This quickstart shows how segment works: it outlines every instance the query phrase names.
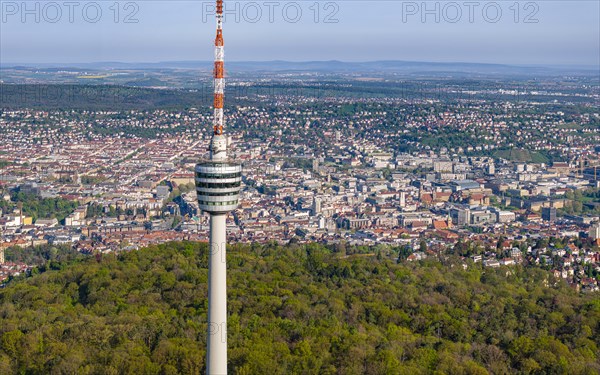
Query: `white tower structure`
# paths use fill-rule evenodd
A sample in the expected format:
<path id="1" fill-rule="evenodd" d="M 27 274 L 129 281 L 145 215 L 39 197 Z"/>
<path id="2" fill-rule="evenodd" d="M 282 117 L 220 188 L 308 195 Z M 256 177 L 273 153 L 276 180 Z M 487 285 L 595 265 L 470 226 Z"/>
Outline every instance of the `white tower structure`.
<path id="1" fill-rule="evenodd" d="M 200 209 L 210 215 L 210 235 L 208 311 L 207 354 L 206 373 L 212 375 L 227 375 L 227 307 L 226 274 L 226 218 L 228 213 L 237 208 L 241 183 L 242 165 L 228 158 L 227 153 L 227 137 L 223 134 L 224 122 L 223 108 L 225 83 L 224 76 L 224 45 L 222 32 L 223 16 L 223 0 L 216 0 L 216 9 L 217 32 L 215 42 L 214 83 L 214 105 L 213 134 L 209 149 L 210 153 L 209 159 L 199 162 L 195 169 L 195 178 L 197 197 Z"/>

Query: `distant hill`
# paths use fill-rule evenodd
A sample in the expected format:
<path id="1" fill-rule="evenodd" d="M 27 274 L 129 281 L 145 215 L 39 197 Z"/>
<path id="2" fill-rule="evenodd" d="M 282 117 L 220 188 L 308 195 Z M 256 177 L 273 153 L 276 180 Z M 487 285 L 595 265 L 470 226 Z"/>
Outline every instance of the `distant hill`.
<path id="1" fill-rule="evenodd" d="M 538 268 L 482 269 L 476 264 L 466 270 L 432 261 L 398 264 L 384 252 L 377 255 L 345 256 L 341 245 L 336 254 L 319 245 L 232 245 L 228 252 L 228 328 L 229 366 L 232 374 L 506 374 L 510 373 L 547 374 L 598 374 L 600 302 L 594 295 L 581 295 L 561 283 L 554 287 L 544 287 L 551 274 Z M 173 243 L 118 255 L 106 255 L 69 264 L 51 262 L 30 279 L 13 281 L 0 291 L 0 374 L 198 374 L 204 372 L 207 310 L 207 244 Z"/>
<path id="2" fill-rule="evenodd" d="M 141 79 L 132 81 L 125 83 L 125 86 L 149 87 L 169 87 L 169 84 L 166 82 L 156 78 L 151 77 L 149 78 Z"/>
<path id="3" fill-rule="evenodd" d="M 335 60 L 327 61 L 307 61 L 299 62 L 276 60 L 272 61 L 227 61 L 228 71 L 235 72 L 259 71 L 264 72 L 316 72 L 339 73 L 397 73 L 430 76 L 449 75 L 522 76 L 551 76 L 578 75 L 597 76 L 597 67 L 591 66 L 556 66 L 534 65 L 520 65 L 456 62 L 435 62 L 390 60 L 359 62 L 347 62 Z M 143 63 L 106 62 L 59 64 L 10 64 L 4 63 L 0 65 L 0 69 L 16 68 L 23 69 L 47 69 L 51 71 L 89 69 L 96 70 L 124 70 L 131 69 L 135 70 L 176 69 L 196 69 L 211 70 L 213 62 L 209 61 L 165 61 L 167 62 Z"/>
<path id="4" fill-rule="evenodd" d="M 196 81 L 192 87 L 183 87 L 161 75 L 121 80 L 117 85 L 100 76 L 93 75 L 67 84 L 60 84 L 51 82 L 30 84 L 0 83 L 0 109 L 15 109 L 30 108 L 48 110 L 57 109 L 106 110 L 131 110 L 199 108 L 212 106 L 213 92 L 212 81 Z M 466 81 L 441 79 L 398 81 L 389 82 L 375 79 L 337 79 L 326 79 L 288 82 L 284 79 L 262 82 L 254 82 L 250 85 L 242 86 L 229 85 L 226 89 L 227 105 L 268 105 L 279 95 L 320 98 L 334 97 L 353 98 L 394 98 L 411 100 L 429 98 L 436 100 L 441 97 L 449 103 L 466 98 L 497 101 L 502 100 L 515 100 L 510 94 L 500 94 L 492 90 L 487 93 L 487 80 L 470 80 Z M 555 110 L 569 111 L 573 109 L 572 103 L 586 103 L 594 100 L 574 94 L 561 97 L 561 103 L 556 103 L 556 96 L 550 95 L 522 96 L 520 100 L 534 100 L 552 105 Z M 479 90 L 478 94 L 464 93 L 462 88 Z M 179 82 L 188 82 L 188 77 L 179 77 Z M 102 82 L 103 78 L 109 82 Z"/>
<path id="5" fill-rule="evenodd" d="M 107 110 L 125 110 L 134 109 L 139 110 L 185 108 L 198 107 L 204 105 L 210 105 L 212 97 L 208 91 L 176 89 L 171 90 L 124 86 L 104 85 L 79 85 L 75 84 L 65 85 L 58 84 L 16 85 L 0 84 L 0 108 L 13 109 L 21 108 L 60 109 Z M 160 85 L 164 83 L 155 79 L 147 79 L 142 82 L 143 86 Z"/>

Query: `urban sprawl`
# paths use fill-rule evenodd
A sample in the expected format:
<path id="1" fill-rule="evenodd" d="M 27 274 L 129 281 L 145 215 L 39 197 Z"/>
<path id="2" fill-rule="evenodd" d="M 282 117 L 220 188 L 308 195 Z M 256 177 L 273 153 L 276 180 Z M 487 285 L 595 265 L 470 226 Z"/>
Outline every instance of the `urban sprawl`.
<path id="1" fill-rule="evenodd" d="M 225 111 L 233 156 L 244 166 L 241 206 L 226 218 L 230 242 L 318 242 L 348 247 L 395 248 L 401 261 L 417 261 L 427 258 L 443 259 L 447 254 L 460 255 L 464 266 L 499 267 L 517 265 L 543 267 L 583 291 L 597 291 L 600 268 L 600 162 L 600 114 L 591 110 L 568 113 L 526 103 L 472 101 L 448 106 L 426 101 L 323 98 L 318 104 L 312 98 L 280 97 L 268 105 L 238 105 Z M 131 250 L 152 244 L 177 240 L 208 241 L 208 217 L 198 210 L 193 169 L 196 162 L 207 155 L 211 117 L 208 109 L 125 111 L 0 110 L 0 279 L 28 271 L 32 266 L 5 261 L 5 253 L 45 245 L 70 246 L 83 253 L 93 254 Z"/>

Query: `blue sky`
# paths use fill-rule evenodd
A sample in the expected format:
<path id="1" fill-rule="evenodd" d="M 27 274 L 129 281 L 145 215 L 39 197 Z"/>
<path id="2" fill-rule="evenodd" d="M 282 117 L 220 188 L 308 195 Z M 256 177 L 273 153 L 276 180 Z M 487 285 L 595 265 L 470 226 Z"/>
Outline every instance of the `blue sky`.
<path id="1" fill-rule="evenodd" d="M 600 65 L 600 1 L 455 1 L 269 1 L 226 1 L 227 13 L 225 25 L 226 56 L 229 61 L 258 60 L 335 60 L 352 61 L 395 60 L 553 65 Z M 5 63 L 65 63 L 105 61 L 148 62 L 183 60 L 211 60 L 214 25 L 212 2 L 147 0 L 143 1 L 76 1 L 74 6 L 65 6 L 63 2 L 28 1 L 24 10 L 21 1 L 0 1 L 0 62 Z"/>

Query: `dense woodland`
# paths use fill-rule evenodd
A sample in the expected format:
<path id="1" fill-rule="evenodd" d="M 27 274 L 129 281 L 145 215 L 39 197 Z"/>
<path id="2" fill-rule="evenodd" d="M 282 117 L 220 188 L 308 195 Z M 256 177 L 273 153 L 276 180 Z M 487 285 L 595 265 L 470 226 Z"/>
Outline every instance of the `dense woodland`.
<path id="1" fill-rule="evenodd" d="M 12 191 L 10 201 L 0 200 L 0 210 L 8 214 L 17 208 L 21 202 L 24 216 L 31 216 L 34 222 L 38 219 L 43 219 L 56 218 L 60 223 L 78 207 L 78 202 L 65 199 L 59 197 L 53 198 L 41 198 L 41 197 L 16 191 Z"/>
<path id="2" fill-rule="evenodd" d="M 500 94 L 499 89 L 508 89 L 526 90 L 531 82 L 507 79 L 501 83 L 487 79 L 460 78 L 454 79 L 443 77 L 424 79 L 420 76 L 404 80 L 398 80 L 395 74 L 391 80 L 359 81 L 333 78 L 329 79 L 321 78 L 317 82 L 305 81 L 305 76 L 297 81 L 287 82 L 290 76 L 286 73 L 280 81 L 266 82 L 257 78 L 256 73 L 250 73 L 252 86 L 227 86 L 226 93 L 229 105 L 247 105 L 253 103 L 264 103 L 265 96 L 272 99 L 278 96 L 291 96 L 321 98 L 399 98 L 411 100 L 431 99 L 452 102 L 483 99 L 498 102 L 511 101 L 515 100 L 514 94 Z M 180 109 L 210 105 L 213 97 L 213 90 L 210 81 L 197 81 L 191 88 L 163 89 L 148 88 L 151 86 L 162 86 L 159 81 L 133 82 L 128 85 L 106 84 L 56 84 L 52 83 L 28 84 L 0 84 L 0 108 L 7 109 L 40 108 L 46 110 L 60 110 L 64 109 L 125 111 L 131 110 Z M 519 101 L 542 102 L 554 110 L 561 110 L 568 114 L 587 111 L 586 102 L 590 100 L 581 94 L 582 90 L 578 87 L 570 88 L 562 87 L 563 93 L 569 94 L 567 103 L 556 103 L 556 95 L 519 95 Z M 356 104 L 351 104 L 340 112 L 340 116 L 351 114 L 352 107 Z M 273 81 L 273 75 L 269 73 L 267 79 Z M 173 81 L 164 85 L 172 86 Z"/>
<path id="3" fill-rule="evenodd" d="M 228 253 L 229 321 L 229 366 L 232 374 L 512 374 L 596 374 L 600 371 L 599 350 L 600 299 L 595 295 L 577 293 L 542 269 L 514 267 L 485 270 L 474 264 L 467 269 L 433 260 L 399 265 L 391 254 L 345 255 L 315 244 L 279 246 L 273 245 L 233 245 Z M 204 371 L 207 299 L 207 245 L 185 242 L 166 244 L 128 253 L 85 258 L 71 257 L 24 280 L 13 280 L 0 292 L 0 374 L 198 374 Z"/>

